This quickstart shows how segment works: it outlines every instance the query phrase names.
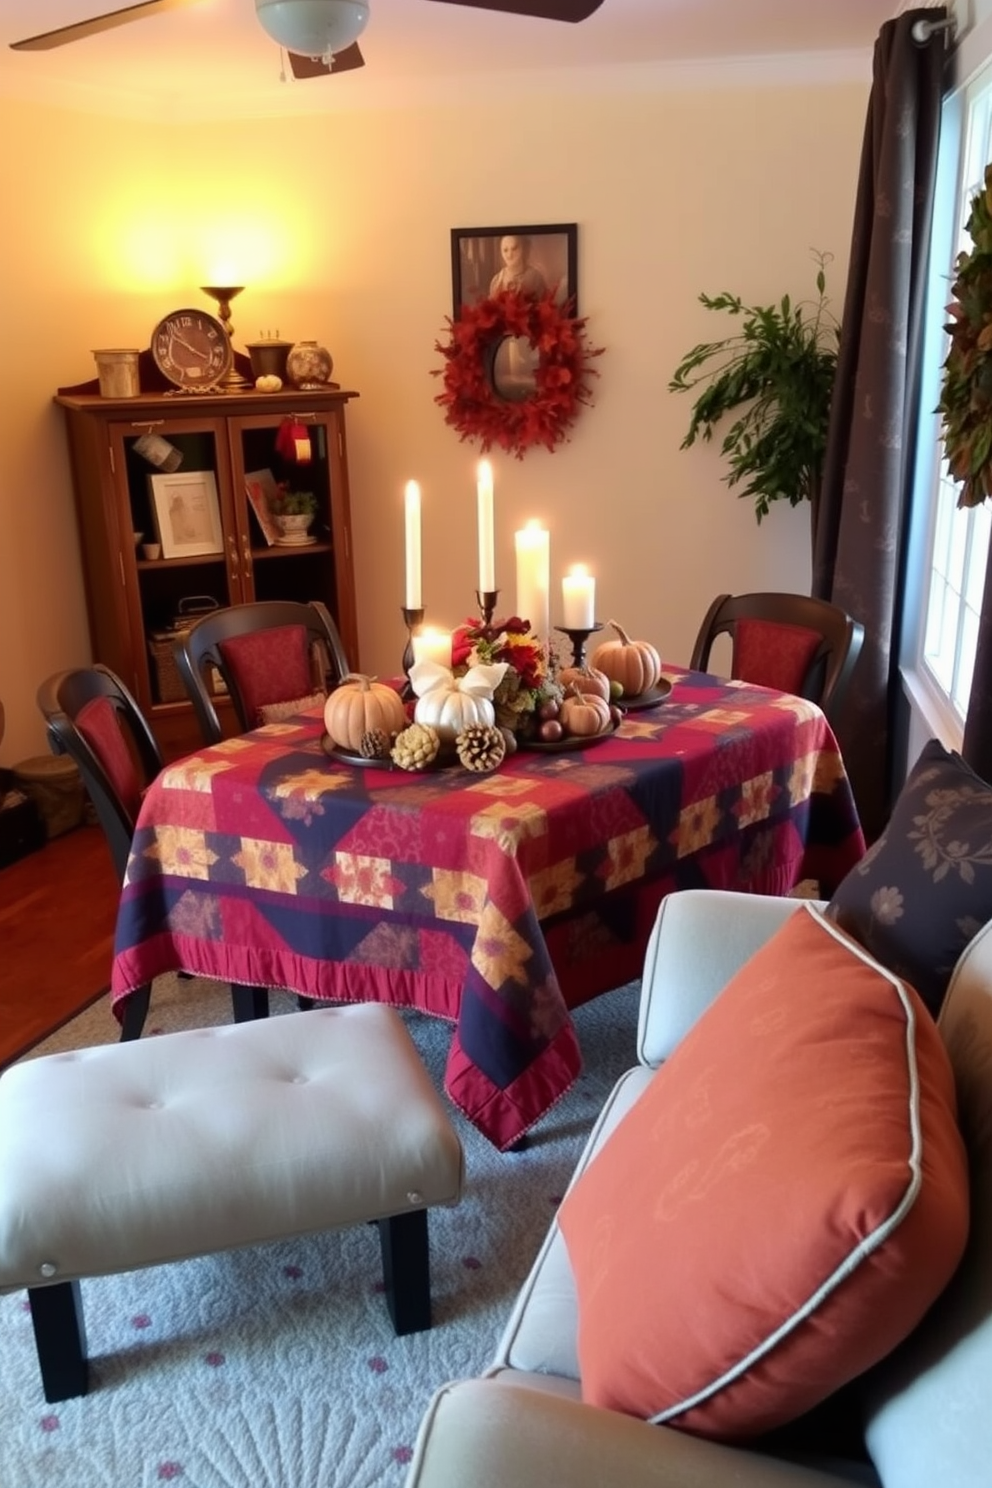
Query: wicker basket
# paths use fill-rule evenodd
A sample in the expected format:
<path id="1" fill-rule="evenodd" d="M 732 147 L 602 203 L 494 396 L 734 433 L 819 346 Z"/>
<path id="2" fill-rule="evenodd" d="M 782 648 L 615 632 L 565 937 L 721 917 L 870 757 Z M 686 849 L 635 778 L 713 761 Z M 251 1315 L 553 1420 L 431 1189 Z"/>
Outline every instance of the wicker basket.
<path id="1" fill-rule="evenodd" d="M 220 608 L 219 603 L 210 596 L 194 596 L 180 601 L 176 620 L 166 629 L 150 632 L 148 638 L 148 644 L 154 668 L 158 702 L 165 703 L 188 700 L 188 695 L 177 666 L 174 653 L 174 643 L 188 633 L 197 619 Z"/>
<path id="2" fill-rule="evenodd" d="M 176 664 L 173 648 L 175 640 L 189 631 L 188 625 L 184 630 L 171 630 L 150 633 L 148 643 L 155 675 L 157 698 L 162 703 L 187 700 L 187 693 Z"/>

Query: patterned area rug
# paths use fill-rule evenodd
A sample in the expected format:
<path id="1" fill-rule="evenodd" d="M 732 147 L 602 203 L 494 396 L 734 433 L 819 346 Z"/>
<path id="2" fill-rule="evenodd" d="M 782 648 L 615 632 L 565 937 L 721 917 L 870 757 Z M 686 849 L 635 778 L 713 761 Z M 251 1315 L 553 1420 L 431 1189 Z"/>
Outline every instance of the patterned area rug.
<path id="1" fill-rule="evenodd" d="M 430 1211 L 434 1327 L 425 1333 L 395 1338 L 382 1295 L 377 1229 L 369 1226 L 82 1282 L 91 1382 L 88 1396 L 51 1407 L 43 1399 L 25 1293 L 0 1297 L 0 1488 L 149 1488 L 174 1481 L 181 1488 L 401 1488 L 423 1411 L 434 1389 L 448 1379 L 475 1375 L 487 1366 L 517 1290 L 527 1273 L 602 1102 L 619 1074 L 634 1063 L 638 984 L 629 984 L 577 1010 L 574 1017 L 586 1068 L 574 1086 L 534 1130 L 525 1151 L 502 1156 L 455 1111 L 451 1113 L 466 1154 L 466 1191 L 458 1207 Z M 229 992 L 213 983 L 162 977 L 156 985 L 145 1034 L 231 1021 Z M 104 998 L 24 1057 L 115 1041 L 118 1028 Z M 418 1014 L 406 1014 L 408 1028 L 440 1089 L 451 1026 Z M 272 1013 L 299 1016 L 293 998 L 272 994 Z"/>

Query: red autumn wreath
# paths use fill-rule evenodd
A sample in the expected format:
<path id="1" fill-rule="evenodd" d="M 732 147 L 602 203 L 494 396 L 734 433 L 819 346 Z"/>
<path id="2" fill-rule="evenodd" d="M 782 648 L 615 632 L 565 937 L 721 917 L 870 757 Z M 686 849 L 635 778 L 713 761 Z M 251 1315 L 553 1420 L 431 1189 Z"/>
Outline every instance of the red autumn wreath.
<path id="1" fill-rule="evenodd" d="M 584 318 L 574 317 L 556 303 L 553 290 L 536 299 L 513 291 L 504 291 L 462 308 L 459 319 L 448 319 L 449 339 L 434 346 L 445 357 L 445 365 L 431 374 L 443 377 L 444 391 L 434 399 L 445 411 L 445 421 L 458 430 L 461 440 L 478 438 L 484 453 L 495 444 L 519 458 L 534 444 L 543 444 L 551 451 L 564 439 L 582 404 L 591 403 L 589 377 L 599 374 L 588 362 L 604 350 L 587 346 Z M 538 356 L 533 391 L 518 401 L 502 397 L 495 387 L 494 364 L 502 341 L 525 338 Z"/>

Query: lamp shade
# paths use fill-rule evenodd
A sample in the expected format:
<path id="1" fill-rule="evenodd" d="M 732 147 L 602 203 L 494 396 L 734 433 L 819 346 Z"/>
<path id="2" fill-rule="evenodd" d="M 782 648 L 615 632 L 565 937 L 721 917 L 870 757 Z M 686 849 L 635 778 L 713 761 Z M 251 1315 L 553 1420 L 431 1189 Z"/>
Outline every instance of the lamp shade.
<path id="1" fill-rule="evenodd" d="M 288 51 L 301 56 L 322 57 L 338 52 L 355 42 L 364 29 L 369 18 L 369 5 L 361 0 L 255 0 L 257 16 L 262 27 L 272 39 Z"/>

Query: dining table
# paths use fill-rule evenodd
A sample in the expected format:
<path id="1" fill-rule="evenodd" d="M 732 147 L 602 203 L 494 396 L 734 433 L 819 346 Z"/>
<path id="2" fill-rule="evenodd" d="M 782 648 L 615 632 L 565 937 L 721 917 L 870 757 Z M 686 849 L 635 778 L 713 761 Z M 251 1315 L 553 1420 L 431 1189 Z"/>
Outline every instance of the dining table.
<path id="1" fill-rule="evenodd" d="M 120 901 L 111 982 L 114 1011 L 121 1020 L 128 996 L 163 973 L 178 971 L 335 1003 L 378 1001 L 440 1017 L 453 1025 L 444 1083 L 450 1100 L 501 1151 L 515 1146 L 574 1082 L 583 1062 L 571 1010 L 639 976 L 657 907 L 664 895 L 691 885 L 779 895 L 808 880 L 826 897 L 866 850 L 839 744 L 820 708 L 798 697 L 667 665 L 656 704 L 631 707 L 610 734 L 543 749 L 521 746 L 486 774 L 449 764 L 419 772 L 330 754 L 320 707 L 224 740 L 166 766 L 144 794 Z"/>

